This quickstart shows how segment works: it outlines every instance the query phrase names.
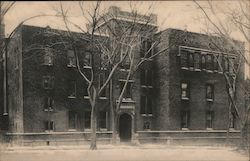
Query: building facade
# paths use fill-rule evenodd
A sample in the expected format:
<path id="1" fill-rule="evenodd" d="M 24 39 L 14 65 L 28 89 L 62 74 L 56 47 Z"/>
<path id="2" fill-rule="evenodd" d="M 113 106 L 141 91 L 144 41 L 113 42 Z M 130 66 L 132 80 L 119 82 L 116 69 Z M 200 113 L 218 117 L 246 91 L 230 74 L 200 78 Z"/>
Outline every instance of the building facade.
<path id="1" fill-rule="evenodd" d="M 239 140 L 240 130 L 238 119 L 234 116 L 229 121 L 229 104 L 225 79 L 222 73 L 233 74 L 233 70 L 238 60 L 238 56 L 233 47 L 226 43 L 221 38 L 174 29 L 167 29 L 160 32 L 153 30 L 152 35 L 152 40 L 143 42 L 136 51 L 136 60 L 147 59 L 128 83 L 118 115 L 117 132 L 121 141 L 157 141 L 171 143 L 175 143 L 179 141 L 193 143 L 195 139 L 199 145 L 225 141 L 228 127 L 230 126 L 230 136 L 233 141 Z M 35 144 L 84 143 L 89 141 L 91 131 L 90 127 L 91 109 L 87 92 L 87 85 L 76 69 L 77 64 L 73 49 L 60 43 L 62 38 L 55 34 L 47 34 L 55 29 L 23 25 L 11 40 L 7 49 L 7 65 L 5 69 L 7 73 L 7 108 L 8 120 L 3 124 L 9 124 L 5 137 L 13 141 L 17 138 L 26 144 L 30 143 Z M 117 100 L 125 79 L 123 73 L 127 72 L 124 66 L 121 66 L 114 76 L 112 87 L 108 87 L 99 98 L 98 102 L 97 129 L 97 134 L 101 141 L 107 141 L 111 139 L 112 131 L 112 118 L 110 106 L 110 97 L 109 89 L 112 88 L 114 100 Z M 80 56 L 80 66 L 87 72 L 93 60 L 88 56 L 92 46 L 86 41 L 82 40 L 76 45 Z M 129 22 L 130 13 L 122 11 L 116 7 L 111 7 L 109 13 L 116 14 L 115 20 L 113 18 L 100 24 L 100 28 L 104 31 L 107 24 L 118 20 L 120 21 Z M 240 109 L 244 110 L 244 94 L 240 89 L 236 89 L 237 99 Z M 242 64 L 237 80 L 240 84 L 244 79 L 244 69 Z M 159 51 L 164 51 L 153 58 L 145 57 L 145 50 L 150 51 L 151 56 Z M 106 75 L 105 72 L 98 74 L 100 85 L 104 83 Z M 152 20 L 150 26 L 156 27 L 156 15 L 151 15 Z M 155 39 L 161 42 L 155 47 L 150 49 Z M 97 39 L 108 39 L 107 36 L 97 36 Z M 240 46 L 244 47 L 241 42 L 237 42 Z M 78 36 L 82 33 L 73 33 Z M 99 60 L 98 56 L 92 59 Z M 215 45 L 224 46 L 220 48 Z"/>

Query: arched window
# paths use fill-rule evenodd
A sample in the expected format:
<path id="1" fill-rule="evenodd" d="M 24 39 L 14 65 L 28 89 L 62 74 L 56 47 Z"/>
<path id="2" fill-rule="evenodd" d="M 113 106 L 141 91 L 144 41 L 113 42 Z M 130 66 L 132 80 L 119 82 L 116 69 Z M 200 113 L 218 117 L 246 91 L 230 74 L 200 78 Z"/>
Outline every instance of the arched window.
<path id="1" fill-rule="evenodd" d="M 206 63 L 206 69 L 208 70 L 212 70 L 213 67 L 212 56 L 211 54 L 207 54 L 206 57 L 207 58 Z"/>
<path id="2" fill-rule="evenodd" d="M 200 57 L 200 53 L 199 52 L 195 52 L 194 55 L 194 68 L 196 69 L 200 69 L 200 62 L 201 64 Z"/>
<path id="3" fill-rule="evenodd" d="M 205 55 L 201 55 L 201 67 L 204 71 L 206 68 L 206 59 Z"/>
<path id="4" fill-rule="evenodd" d="M 188 52 L 186 50 L 182 50 L 181 53 L 181 68 L 187 68 L 188 66 Z"/>
<path id="5" fill-rule="evenodd" d="M 224 66 L 223 67 L 225 72 L 228 72 L 229 70 L 229 62 L 227 57 L 224 57 L 223 61 L 224 63 L 223 62 Z"/>
<path id="6" fill-rule="evenodd" d="M 192 52 L 189 52 L 189 60 L 188 58 L 189 63 L 189 67 L 194 67 L 194 57 Z"/>
<path id="7" fill-rule="evenodd" d="M 214 71 L 218 71 L 218 56 L 214 55 L 213 58 L 213 67 Z"/>

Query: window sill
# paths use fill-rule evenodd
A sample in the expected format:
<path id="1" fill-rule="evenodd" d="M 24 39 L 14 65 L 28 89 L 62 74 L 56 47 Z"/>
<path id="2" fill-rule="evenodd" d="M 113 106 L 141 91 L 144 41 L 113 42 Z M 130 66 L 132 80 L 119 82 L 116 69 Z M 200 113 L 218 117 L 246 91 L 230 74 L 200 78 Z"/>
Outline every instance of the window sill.
<path id="1" fill-rule="evenodd" d="M 118 81 L 122 82 L 126 82 L 127 80 L 125 79 L 118 79 Z M 128 80 L 128 82 L 134 82 L 136 81 L 129 79 L 131 80 Z"/>
<path id="2" fill-rule="evenodd" d="M 99 97 L 100 100 L 107 100 L 109 98 L 105 97 Z"/>
<path id="3" fill-rule="evenodd" d="M 89 132 L 91 132 L 91 128 L 85 128 L 84 131 Z"/>
<path id="4" fill-rule="evenodd" d="M 100 128 L 100 131 L 108 131 L 107 128 Z"/>
<path id="5" fill-rule="evenodd" d="M 198 72 L 202 71 L 199 69 L 194 69 L 194 71 Z"/>
<path id="6" fill-rule="evenodd" d="M 88 69 L 92 69 L 92 67 L 90 66 L 83 66 L 83 68 Z"/>
<path id="7" fill-rule="evenodd" d="M 181 67 L 182 70 L 189 70 L 189 68 L 187 67 Z"/>
<path id="8" fill-rule="evenodd" d="M 190 129 L 188 128 L 181 128 L 181 130 L 188 131 Z"/>
<path id="9" fill-rule="evenodd" d="M 213 71 L 211 70 L 205 70 L 209 73 L 213 73 Z"/>
<path id="10" fill-rule="evenodd" d="M 142 60 L 149 61 L 153 61 L 153 59 L 151 58 L 141 58 Z"/>
<path id="11" fill-rule="evenodd" d="M 46 133 L 50 133 L 54 132 L 54 130 L 45 130 Z"/>
<path id="12" fill-rule="evenodd" d="M 213 102 L 213 99 L 211 99 L 207 98 L 206 101 L 209 102 Z"/>
<path id="13" fill-rule="evenodd" d="M 69 99 L 75 99 L 77 97 L 75 96 L 68 96 Z"/>
<path id="14" fill-rule="evenodd" d="M 187 97 L 181 97 L 181 100 L 189 100 L 189 98 Z"/>
<path id="15" fill-rule="evenodd" d="M 209 131 L 213 130 L 213 128 L 206 128 L 206 130 L 210 130 Z"/>
<path id="16" fill-rule="evenodd" d="M 4 115 L 2 116 L 8 116 L 8 113 L 6 112 L 2 114 Z"/>
<path id="17" fill-rule="evenodd" d="M 121 68 L 120 71 L 123 72 L 129 72 L 131 70 L 129 69 Z"/>
<path id="18" fill-rule="evenodd" d="M 123 102 L 129 102 L 134 103 L 137 102 L 131 99 L 133 98 L 125 98 L 127 99 L 123 98 L 122 101 Z"/>
<path id="19" fill-rule="evenodd" d="M 44 63 L 40 65 L 47 66 L 52 66 L 54 65 L 49 63 L 47 64 L 48 63 Z"/>
<path id="20" fill-rule="evenodd" d="M 151 114 L 141 114 L 142 117 L 153 117 L 153 115 Z"/>
<path id="21" fill-rule="evenodd" d="M 88 96 L 84 96 L 84 99 L 90 99 L 90 97 Z"/>
<path id="22" fill-rule="evenodd" d="M 234 128 L 229 128 L 229 131 L 238 131 Z"/>
<path id="23" fill-rule="evenodd" d="M 142 88 L 153 88 L 153 86 L 149 85 L 141 85 Z"/>
<path id="24" fill-rule="evenodd" d="M 55 110 L 51 109 L 44 109 L 45 112 L 53 112 Z"/>
<path id="25" fill-rule="evenodd" d="M 74 129 L 68 129 L 69 132 L 76 132 L 78 130 Z"/>
<path id="26" fill-rule="evenodd" d="M 76 68 L 76 65 L 69 65 L 68 63 L 67 67 L 72 68 Z"/>

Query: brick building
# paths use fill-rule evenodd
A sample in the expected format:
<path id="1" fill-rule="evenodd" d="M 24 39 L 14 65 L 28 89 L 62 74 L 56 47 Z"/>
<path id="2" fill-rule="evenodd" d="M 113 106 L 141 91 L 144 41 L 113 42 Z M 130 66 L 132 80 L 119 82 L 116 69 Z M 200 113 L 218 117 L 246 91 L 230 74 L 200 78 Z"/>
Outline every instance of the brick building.
<path id="1" fill-rule="evenodd" d="M 167 29 L 161 32 L 153 31 L 152 37 L 160 40 L 160 44 L 149 52 L 157 52 L 170 45 L 170 48 L 153 59 L 148 59 L 136 74 L 129 82 L 119 113 L 119 121 L 117 131 L 121 140 L 158 141 L 163 139 L 169 143 L 181 141 L 195 144 L 194 140 L 202 144 L 225 142 L 229 121 L 228 108 L 229 104 L 223 72 L 232 73 L 233 66 L 237 62 L 238 57 L 232 46 L 224 42 L 218 37 L 212 37 L 207 35 L 174 29 Z M 7 64 L 5 69 L 7 73 L 7 89 L 8 127 L 7 138 L 11 139 L 18 137 L 26 143 L 42 144 L 88 142 L 90 134 L 90 106 L 86 90 L 87 85 L 77 71 L 73 49 L 58 43 L 62 39 L 57 35 L 47 35 L 55 29 L 22 25 L 8 45 Z M 110 140 L 112 132 L 109 93 L 108 88 L 98 100 L 99 106 L 97 126 L 100 141 Z M 80 53 L 80 65 L 87 72 L 91 61 L 88 53 L 91 47 L 87 41 L 81 40 L 77 46 Z M 121 73 L 126 72 L 121 66 L 114 78 L 114 101 L 119 96 L 120 88 L 124 81 Z M 130 13 L 122 11 L 118 7 L 113 7 L 108 11 L 116 14 L 117 20 L 128 22 Z M 240 134 L 237 118 L 233 117 L 230 126 L 230 135 L 232 140 L 236 140 Z M 136 51 L 138 60 L 144 56 L 143 50 L 152 44 L 152 40 L 142 44 Z M 240 109 L 244 109 L 244 93 L 237 88 L 237 99 Z M 244 80 L 244 69 L 242 64 L 238 78 L 238 83 Z M 152 20 L 149 26 L 156 27 L 156 15 L 151 15 Z M 113 23 L 111 19 L 98 25 L 104 30 L 106 23 Z M 102 83 L 106 73 L 99 73 L 100 83 Z M 218 41 L 223 48 L 218 49 L 213 43 Z M 220 70 L 216 56 L 224 67 Z M 99 39 L 108 39 L 104 36 L 95 36 Z M 237 42 L 239 46 L 243 46 L 242 42 Z M 80 33 L 72 33 L 76 35 L 83 35 Z M 94 57 L 95 61 L 100 58 Z"/>

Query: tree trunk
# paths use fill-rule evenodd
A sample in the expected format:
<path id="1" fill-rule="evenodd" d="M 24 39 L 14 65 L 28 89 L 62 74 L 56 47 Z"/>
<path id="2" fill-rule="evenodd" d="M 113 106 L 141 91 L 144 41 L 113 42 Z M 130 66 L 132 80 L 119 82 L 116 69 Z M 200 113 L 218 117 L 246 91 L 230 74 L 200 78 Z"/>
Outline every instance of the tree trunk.
<path id="1" fill-rule="evenodd" d="M 96 128 L 96 122 L 97 124 L 96 119 L 97 121 L 96 117 L 96 113 L 95 104 L 92 105 L 91 116 L 91 132 L 92 130 L 91 136 L 91 140 L 90 149 L 92 150 L 96 150 L 97 148 L 96 141 L 97 143 Z"/>
<path id="2" fill-rule="evenodd" d="M 112 131 L 113 129 L 112 138 L 112 144 L 116 144 L 117 142 L 116 143 L 117 137 L 117 127 L 116 129 L 117 125 L 117 116 L 115 112 L 114 111 L 113 109 L 112 111 Z"/>

